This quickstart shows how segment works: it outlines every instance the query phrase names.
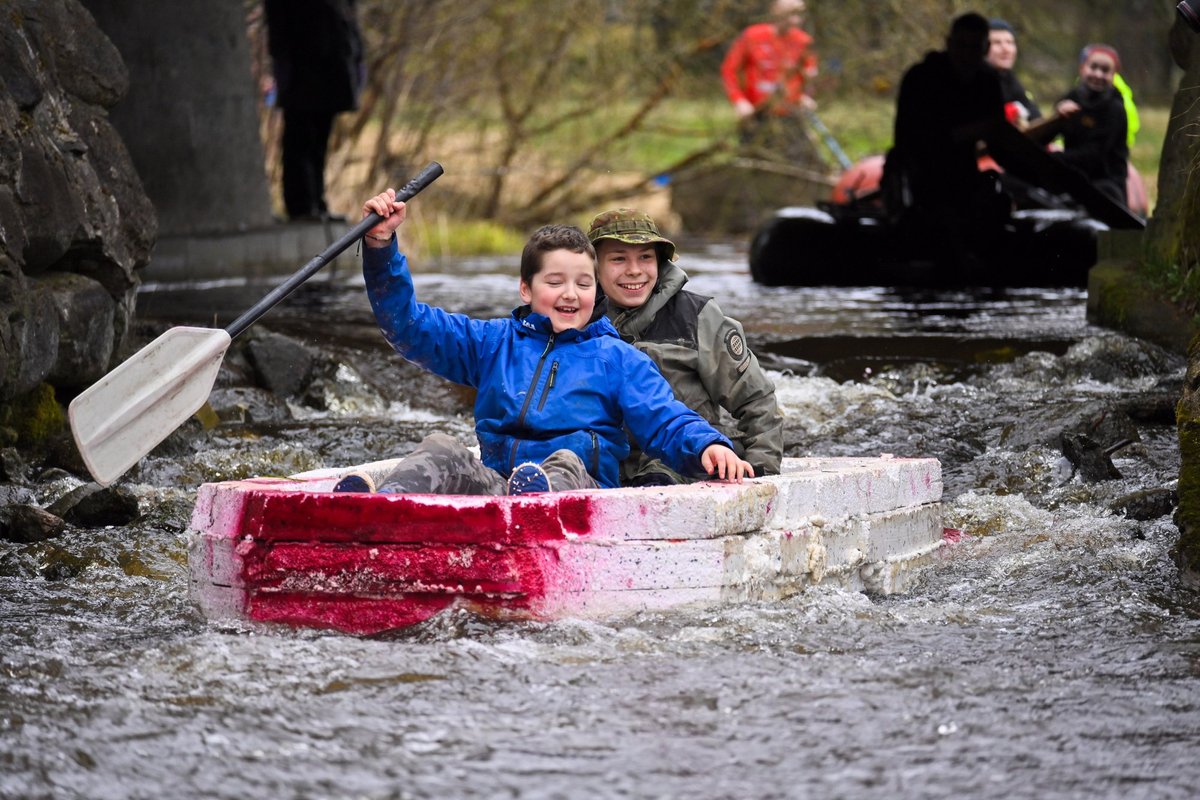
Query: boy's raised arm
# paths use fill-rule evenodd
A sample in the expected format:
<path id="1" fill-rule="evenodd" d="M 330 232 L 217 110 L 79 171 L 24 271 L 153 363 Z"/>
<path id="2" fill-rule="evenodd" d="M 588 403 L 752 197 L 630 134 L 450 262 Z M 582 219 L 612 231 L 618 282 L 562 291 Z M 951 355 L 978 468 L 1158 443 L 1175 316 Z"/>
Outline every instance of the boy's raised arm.
<path id="1" fill-rule="evenodd" d="M 444 378 L 463 385 L 476 386 L 478 379 L 479 347 L 488 323 L 418 302 L 406 257 L 398 249 L 395 233 L 406 218 L 406 204 L 396 200 L 396 191 L 390 188 L 364 201 L 363 217 L 374 213 L 384 218 L 364 236 L 363 269 L 368 298 L 380 329 L 388 343 L 407 360 Z"/>

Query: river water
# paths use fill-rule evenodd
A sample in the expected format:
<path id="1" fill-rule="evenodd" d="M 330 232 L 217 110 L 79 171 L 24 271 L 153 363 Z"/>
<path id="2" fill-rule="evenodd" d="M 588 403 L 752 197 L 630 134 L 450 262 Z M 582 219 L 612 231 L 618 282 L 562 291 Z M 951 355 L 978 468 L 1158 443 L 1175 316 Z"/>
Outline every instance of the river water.
<path id="1" fill-rule="evenodd" d="M 185 532 L 197 483 L 242 474 L 269 474 L 376 458 L 436 427 L 469 438 L 471 422 L 458 403 L 413 399 L 390 373 L 352 267 L 311 283 L 260 323 L 357 359 L 357 371 L 341 371 L 341 401 L 282 425 L 222 425 L 192 449 L 151 457 L 130 477 L 144 514 L 129 527 L 74 530 L 35 546 L 0 543 L 0 798 L 811 798 L 1194 798 L 1200 777 L 1200 598 L 1180 586 L 1168 552 L 1178 534 L 1166 512 L 1120 513 L 1135 490 L 1169 497 L 1180 457 L 1168 414 L 1184 365 L 1147 345 L 1088 325 L 1081 290 L 903 294 L 880 289 L 765 289 L 752 284 L 737 246 L 712 246 L 683 260 L 696 291 L 718 295 L 776 377 L 787 420 L 788 455 L 934 455 L 944 462 L 946 524 L 965 533 L 905 596 L 883 598 L 819 588 L 791 600 L 592 623 L 498 624 L 451 612 L 406 632 L 365 639 L 317 631 L 215 627 L 200 618 L 187 597 Z M 417 289 L 426 300 L 475 314 L 503 314 L 515 298 L 515 269 L 509 261 L 483 260 L 421 271 Z M 269 287 L 212 285 L 187 290 L 150 286 L 139 306 L 149 315 L 179 308 L 223 323 Z M 1121 478 L 1087 482 L 1062 455 L 1057 434 L 1080 425 L 1129 442 L 1112 453 Z M 74 485 L 61 477 L 34 487 L 44 502 Z"/>

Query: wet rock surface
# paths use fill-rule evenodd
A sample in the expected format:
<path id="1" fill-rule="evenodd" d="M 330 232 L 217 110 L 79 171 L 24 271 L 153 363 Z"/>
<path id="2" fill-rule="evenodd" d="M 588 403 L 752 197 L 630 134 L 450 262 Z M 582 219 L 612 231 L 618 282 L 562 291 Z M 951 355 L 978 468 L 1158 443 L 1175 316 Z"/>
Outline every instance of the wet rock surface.
<path id="1" fill-rule="evenodd" d="M 1160 518 L 1169 514 L 1177 507 L 1179 501 L 1178 490 L 1174 487 L 1158 487 L 1134 492 L 1114 499 L 1109 506 L 1113 511 L 1133 520 L 1146 521 Z"/>
<path id="2" fill-rule="evenodd" d="M 65 529 L 66 523 L 62 518 L 51 512 L 32 504 L 15 504 L 0 507 L 0 537 L 12 542 L 25 543 L 38 542 L 55 537 Z"/>
<path id="3" fill-rule="evenodd" d="M 50 513 L 81 527 L 96 527 L 110 525 L 126 525 L 135 520 L 139 513 L 138 500 L 128 488 L 120 486 L 102 487 L 95 483 L 86 483 L 61 496 L 46 509 Z"/>
<path id="4" fill-rule="evenodd" d="M 1178 437 L 1181 454 L 1179 481 L 1179 507 L 1175 516 L 1175 521 L 1180 530 L 1180 542 L 1177 551 L 1177 563 L 1190 584 L 1200 587 L 1200 336 L 1192 342 L 1189 352 L 1189 361 L 1182 394 L 1177 406 Z"/>
<path id="5" fill-rule="evenodd" d="M 5 232 L 0 247 L 0 352 L 0 400 L 26 393 L 48 378 L 65 387 L 84 387 L 105 372 L 129 325 L 139 270 L 147 264 L 156 233 L 156 216 L 124 146 L 106 114 L 127 92 L 128 76 L 119 54 L 77 0 L 16 0 L 5 5 L 5 24 L 0 27 L 0 180 L 0 226 Z"/>
<path id="6" fill-rule="evenodd" d="M 314 354 L 298 340 L 268 331 L 254 337 L 248 344 L 245 350 L 259 383 L 270 392 L 285 397 L 295 396 L 310 380 L 314 362 Z"/>

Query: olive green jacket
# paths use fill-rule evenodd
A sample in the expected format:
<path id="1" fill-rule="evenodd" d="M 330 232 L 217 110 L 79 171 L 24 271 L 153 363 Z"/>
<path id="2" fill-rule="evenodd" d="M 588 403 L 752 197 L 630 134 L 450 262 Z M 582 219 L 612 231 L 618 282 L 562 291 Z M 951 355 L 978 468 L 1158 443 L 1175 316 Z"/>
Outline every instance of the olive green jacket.
<path id="1" fill-rule="evenodd" d="M 753 465 L 756 476 L 778 473 L 782 457 L 782 415 L 776 400 L 774 386 L 747 345 L 741 323 L 724 315 L 715 300 L 682 289 L 689 278 L 684 271 L 672 262 L 662 262 L 654 291 L 642 307 L 626 310 L 610 305 L 608 315 L 623 338 L 652 357 L 680 400 L 732 439 L 739 454 Z M 651 460 L 636 448 L 622 466 L 623 484 L 649 472 L 663 472 L 683 481 L 660 462 Z"/>

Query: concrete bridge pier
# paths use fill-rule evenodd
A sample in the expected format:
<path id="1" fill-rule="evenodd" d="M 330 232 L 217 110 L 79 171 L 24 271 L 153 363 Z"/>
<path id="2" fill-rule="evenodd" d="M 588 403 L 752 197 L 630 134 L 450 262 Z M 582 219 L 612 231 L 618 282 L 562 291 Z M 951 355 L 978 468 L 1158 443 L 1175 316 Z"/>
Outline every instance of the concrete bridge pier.
<path id="1" fill-rule="evenodd" d="M 121 136 L 159 218 L 159 236 L 148 266 L 142 272 L 143 281 L 169 281 L 222 277 L 252 277 L 293 272 L 344 231 L 320 224 L 285 224 L 274 219 L 259 130 L 258 107 L 243 0 L 211 0 L 201 3 L 184 0 L 81 0 L 117 48 L 130 71 L 127 96 L 111 110 L 110 119 Z"/>

